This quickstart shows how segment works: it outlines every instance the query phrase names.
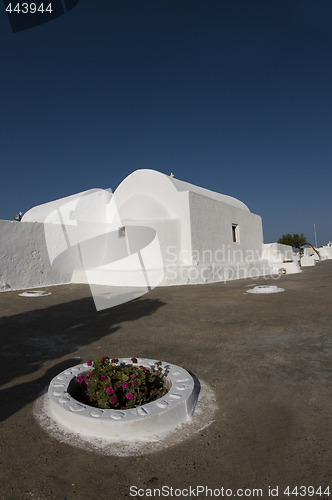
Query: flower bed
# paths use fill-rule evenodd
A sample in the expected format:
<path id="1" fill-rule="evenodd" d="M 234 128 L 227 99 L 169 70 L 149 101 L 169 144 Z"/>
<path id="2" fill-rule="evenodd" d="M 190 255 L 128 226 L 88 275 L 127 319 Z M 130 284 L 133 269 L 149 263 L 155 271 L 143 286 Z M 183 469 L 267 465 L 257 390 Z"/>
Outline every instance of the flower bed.
<path id="1" fill-rule="evenodd" d="M 71 382 L 68 389 L 69 394 L 81 403 L 104 409 L 128 409 L 144 405 L 157 399 L 166 394 L 168 390 L 165 384 L 165 378 L 161 366 L 162 362 L 156 362 L 154 367 L 146 367 L 142 365 L 137 365 L 137 358 L 131 358 L 131 363 L 120 362 L 117 358 L 104 357 L 94 361 L 90 361 L 86 364 L 92 369 L 75 377 Z"/>
<path id="2" fill-rule="evenodd" d="M 50 383 L 48 393 L 50 414 L 60 426 L 64 427 L 67 431 L 87 437 L 97 437 L 112 441 L 152 440 L 160 437 L 173 430 L 178 426 L 191 419 L 197 402 L 198 392 L 192 376 L 181 367 L 164 362 L 159 362 L 154 360 L 139 358 L 134 365 L 141 366 L 148 370 L 156 370 L 162 374 L 163 386 L 168 391 L 153 401 L 126 409 L 106 408 L 95 407 L 74 398 L 73 386 L 81 385 L 92 366 L 85 363 L 66 370 L 55 377 Z M 132 359 L 122 358 L 118 360 L 118 365 L 133 365 Z M 132 387 L 122 387 L 127 395 Z M 108 386 L 103 388 L 111 399 L 112 394 L 107 391 Z M 83 381 L 77 383 L 77 377 L 83 377 Z M 133 398 L 125 398 L 132 405 Z"/>

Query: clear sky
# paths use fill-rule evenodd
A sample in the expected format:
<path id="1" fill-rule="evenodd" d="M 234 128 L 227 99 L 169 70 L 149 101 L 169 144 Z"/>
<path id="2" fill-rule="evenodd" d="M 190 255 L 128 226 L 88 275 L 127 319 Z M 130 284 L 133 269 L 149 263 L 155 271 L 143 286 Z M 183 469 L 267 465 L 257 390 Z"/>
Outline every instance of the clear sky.
<path id="1" fill-rule="evenodd" d="M 284 233 L 304 233 L 313 244 L 315 223 L 319 245 L 332 239 L 331 205 L 332 165 L 332 0 L 80 0 L 76 7 L 57 19 L 28 30 L 12 33 L 4 7 L 0 5 L 1 77 L 0 163 L 1 171 L 0 219 L 12 219 L 14 214 L 45 202 L 95 187 L 115 189 L 124 177 L 138 168 L 152 168 L 197 185 L 238 198 L 249 206 L 251 211 L 262 216 L 265 242 L 277 241 Z"/>

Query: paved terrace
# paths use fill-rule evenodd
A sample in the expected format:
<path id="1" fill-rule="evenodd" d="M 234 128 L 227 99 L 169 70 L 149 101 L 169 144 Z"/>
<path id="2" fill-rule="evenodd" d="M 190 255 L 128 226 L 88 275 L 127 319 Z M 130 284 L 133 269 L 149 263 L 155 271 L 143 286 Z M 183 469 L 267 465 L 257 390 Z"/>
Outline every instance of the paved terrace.
<path id="1" fill-rule="evenodd" d="M 212 488 L 262 488 L 267 499 L 268 486 L 279 487 L 279 498 L 285 498 L 281 492 L 288 486 L 330 486 L 332 491 L 331 468 L 332 460 L 331 395 L 332 315 L 332 261 L 326 261 L 297 275 L 284 275 L 276 282 L 271 279 L 241 280 L 225 283 L 156 289 L 135 301 L 97 313 L 88 287 L 79 285 L 49 287 L 50 296 L 38 298 L 22 298 L 15 292 L 0 293 L 1 376 L 0 425 L 0 500 L 72 500 L 112 500 L 130 497 L 129 486 L 135 485 L 141 488 L 160 488 L 164 485 L 175 488 L 203 485 Z M 193 373 L 214 391 L 219 407 L 213 424 L 181 443 L 158 452 L 141 456 L 107 456 L 58 441 L 44 430 L 34 418 L 34 406 L 52 378 L 65 368 L 103 355 L 121 357 L 132 356 L 162 359 L 182 366 Z M 285 292 L 272 295 L 251 295 L 244 292 L 253 284 L 274 284 L 286 288 Z"/>

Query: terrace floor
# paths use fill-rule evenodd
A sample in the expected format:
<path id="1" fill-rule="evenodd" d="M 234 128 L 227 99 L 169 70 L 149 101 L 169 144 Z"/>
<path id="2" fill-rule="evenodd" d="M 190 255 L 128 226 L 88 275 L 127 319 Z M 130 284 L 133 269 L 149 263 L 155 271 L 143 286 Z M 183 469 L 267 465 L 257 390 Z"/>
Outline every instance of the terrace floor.
<path id="1" fill-rule="evenodd" d="M 11 500 L 86 500 L 91 499 L 108 500 L 130 498 L 130 486 L 146 489 L 144 498 L 153 498 L 147 491 L 164 486 L 182 489 L 202 485 L 211 488 L 232 488 L 234 498 L 240 497 L 236 489 L 262 489 L 264 498 L 268 498 L 268 487 L 279 488 L 278 498 L 290 498 L 282 494 L 287 486 L 329 486 L 332 494 L 332 433 L 331 421 L 332 399 L 332 261 L 324 261 L 295 275 L 284 275 L 278 280 L 260 278 L 213 284 L 158 288 L 136 300 L 107 310 L 96 312 L 88 285 L 72 285 L 49 287 L 51 295 L 38 298 L 19 297 L 17 292 L 0 293 L 1 382 L 0 393 L 0 499 Z M 218 407 L 212 424 L 184 441 L 152 453 L 126 456 L 107 455 L 58 440 L 41 426 L 35 417 L 36 403 L 52 378 L 65 368 L 104 355 L 115 357 L 143 357 L 167 361 L 185 367 L 214 392 Z M 244 293 L 253 284 L 275 284 L 284 288 L 286 292 L 269 295 L 256 295 Z M 208 492 L 199 498 L 210 498 Z M 327 494 L 316 498 L 328 498 Z"/>

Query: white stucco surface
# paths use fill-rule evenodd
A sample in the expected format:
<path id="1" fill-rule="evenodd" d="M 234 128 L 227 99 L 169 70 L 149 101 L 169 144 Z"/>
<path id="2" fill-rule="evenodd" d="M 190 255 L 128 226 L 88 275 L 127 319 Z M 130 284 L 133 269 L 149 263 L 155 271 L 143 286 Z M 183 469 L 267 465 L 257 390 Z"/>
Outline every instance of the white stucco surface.
<path id="1" fill-rule="evenodd" d="M 62 283 L 69 283 L 71 280 L 71 273 L 59 270 L 55 270 L 51 267 L 45 242 L 43 223 L 27 223 L 7 221 L 0 221 L 0 222 L 1 241 L 0 246 L 0 291 L 10 290 L 17 290 Z"/>
<path id="2" fill-rule="evenodd" d="M 139 296 L 158 285 L 170 285 L 204 283 L 257 276 L 278 272 L 300 272 L 299 266 L 293 259 L 291 247 L 276 244 L 264 245 L 261 217 L 252 213 L 244 203 L 232 197 L 208 190 L 174 178 L 153 170 L 144 169 L 135 171 L 123 180 L 113 194 L 109 190 L 93 189 L 32 208 L 23 217 L 20 223 L 3 221 L 4 235 L 2 239 L 0 260 L 1 266 L 0 287 L 27 288 L 51 284 L 69 283 L 89 283 L 97 309 L 105 308 L 112 297 L 113 305 Z"/>
<path id="3" fill-rule="evenodd" d="M 318 249 L 320 255 L 322 259 L 332 259 L 332 246 L 330 245 L 326 245 L 321 247 Z"/>
<path id="4" fill-rule="evenodd" d="M 37 220 L 44 223 L 45 239 L 51 264 L 55 269 L 60 265 L 72 274 L 71 282 L 89 283 L 97 310 L 117 305 L 140 296 L 161 283 L 164 273 L 159 241 L 156 230 L 148 224 L 138 226 L 128 223 L 125 226 L 117 208 L 114 197 L 109 190 L 93 189 L 33 208 L 22 219 L 22 223 Z M 150 200 L 146 197 L 133 207 L 134 212 L 142 212 Z M 156 214 L 161 217 L 162 213 Z"/>
<path id="5" fill-rule="evenodd" d="M 272 269 L 272 273 L 281 274 L 281 273 L 288 274 L 293 274 L 301 272 L 297 258 L 293 255 L 293 251 L 291 246 L 277 243 L 272 243 L 268 244 L 263 244 L 263 258 L 267 259 L 271 263 Z"/>
<path id="6" fill-rule="evenodd" d="M 193 192 L 200 195 L 232 206 L 236 208 L 239 208 L 246 211 L 249 211 L 249 208 L 241 201 L 233 197 L 215 192 L 177 179 L 173 177 L 169 177 L 170 181 L 171 181 L 178 191 L 184 191 Z"/>
<path id="7" fill-rule="evenodd" d="M 272 269 L 271 262 L 263 256 L 263 241 L 262 222 L 259 216 L 251 213 L 245 204 L 235 198 L 210 191 L 151 170 L 138 170 L 129 175 L 119 186 L 114 194 L 117 207 L 123 223 L 137 226 L 148 225 L 156 230 L 160 242 L 165 274 L 162 285 L 169 285 L 212 282 L 268 274 Z M 237 227 L 233 232 L 232 226 Z M 236 232 L 236 241 L 233 240 Z"/>
<path id="8" fill-rule="evenodd" d="M 304 256 L 300 258 L 300 263 L 301 267 L 307 267 L 314 266 L 316 261 L 315 257 L 312 254 L 311 256 L 307 255 L 302 255 Z"/>
<path id="9" fill-rule="evenodd" d="M 313 256 L 316 262 L 317 261 L 321 260 L 320 257 L 320 253 L 319 249 L 315 249 L 311 247 L 307 247 L 305 248 L 304 249 L 304 255 L 307 256 Z"/>

